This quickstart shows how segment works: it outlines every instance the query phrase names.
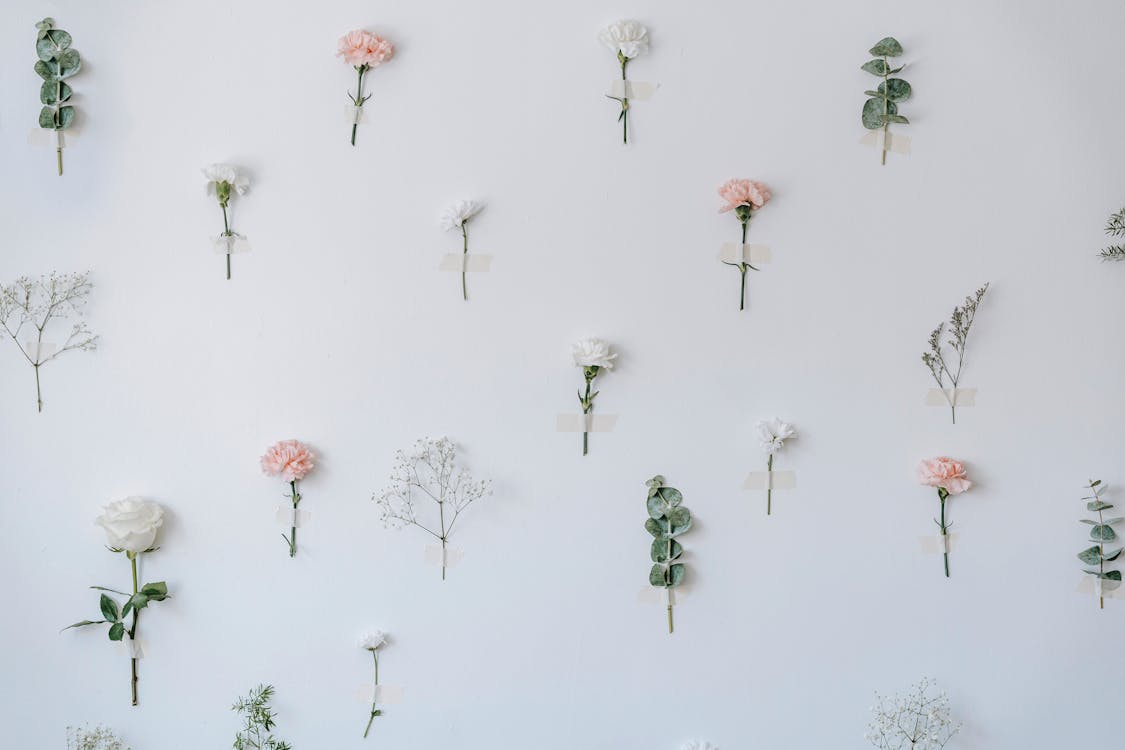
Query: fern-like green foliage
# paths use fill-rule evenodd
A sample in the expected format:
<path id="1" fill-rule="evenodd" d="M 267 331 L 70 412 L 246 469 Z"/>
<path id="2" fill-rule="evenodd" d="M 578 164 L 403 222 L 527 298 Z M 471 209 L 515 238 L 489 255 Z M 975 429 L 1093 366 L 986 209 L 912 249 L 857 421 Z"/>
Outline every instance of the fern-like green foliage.
<path id="1" fill-rule="evenodd" d="M 1115 238 L 1120 238 L 1125 237 L 1125 207 L 1123 209 L 1110 216 L 1104 231 L 1108 235 Z M 1118 261 L 1125 260 L 1125 244 L 1115 244 L 1104 248 L 1100 253 L 1101 259 L 1111 261 Z"/>
<path id="2" fill-rule="evenodd" d="M 66 81 L 81 70 L 81 59 L 78 51 L 72 48 L 72 37 L 68 32 L 55 28 L 53 19 L 45 18 L 36 24 L 37 32 L 36 50 L 38 59 L 33 68 L 43 81 L 40 92 L 40 99 L 43 106 L 40 112 L 38 121 L 40 128 L 61 131 L 71 126 L 75 118 L 75 108 L 69 104 L 73 93 L 71 87 Z M 62 146 L 57 149 L 58 155 L 58 172 L 62 175 Z"/>
<path id="3" fill-rule="evenodd" d="M 648 489 L 646 504 L 649 517 L 645 522 L 644 527 L 653 537 L 650 554 L 653 564 L 650 570 L 649 581 L 652 586 L 670 589 L 680 585 L 684 581 L 686 570 L 684 564 L 677 561 L 682 557 L 683 549 L 677 538 L 692 527 L 692 517 L 690 511 L 682 505 L 682 492 L 672 487 L 666 486 L 664 476 L 657 475 L 646 482 Z M 669 632 L 673 632 L 672 607 L 670 602 L 667 607 Z"/>
<path id="4" fill-rule="evenodd" d="M 892 77 L 903 70 L 905 66 L 893 67 L 888 59 L 903 55 L 903 49 L 900 43 L 892 37 L 885 37 L 868 51 L 874 58 L 862 65 L 861 69 L 882 79 L 877 88 L 863 92 L 869 97 L 865 102 L 861 114 L 862 125 L 869 130 L 883 130 L 884 134 L 888 133 L 890 124 L 909 124 L 909 120 L 899 113 L 899 103 L 909 98 L 912 93 L 912 87 L 905 79 Z M 882 163 L 886 164 L 887 140 L 884 136 L 882 151 Z"/>
<path id="5" fill-rule="evenodd" d="M 293 750 L 289 743 L 273 738 L 271 731 L 276 726 L 275 715 L 270 704 L 275 690 L 272 685 L 258 685 L 245 697 L 239 699 L 231 708 L 243 718 L 244 727 L 236 736 L 233 746 L 234 750 Z"/>
<path id="6" fill-rule="evenodd" d="M 1100 480 L 1091 480 L 1086 487 L 1093 494 L 1083 497 L 1088 511 L 1097 515 L 1096 520 L 1081 519 L 1081 523 L 1090 526 L 1089 539 L 1094 545 L 1085 549 L 1077 555 L 1081 562 L 1088 567 L 1084 569 L 1086 573 L 1100 579 L 1104 589 L 1116 588 L 1122 582 L 1122 574 L 1120 570 L 1106 570 L 1106 564 L 1115 561 L 1122 555 L 1123 549 L 1119 547 L 1114 549 L 1105 546 L 1118 540 L 1118 536 L 1113 526 L 1122 522 L 1125 518 L 1119 517 L 1106 518 L 1104 514 L 1115 506 L 1101 499 L 1106 487 Z M 1100 597 L 1099 605 L 1104 607 L 1104 597 Z"/>

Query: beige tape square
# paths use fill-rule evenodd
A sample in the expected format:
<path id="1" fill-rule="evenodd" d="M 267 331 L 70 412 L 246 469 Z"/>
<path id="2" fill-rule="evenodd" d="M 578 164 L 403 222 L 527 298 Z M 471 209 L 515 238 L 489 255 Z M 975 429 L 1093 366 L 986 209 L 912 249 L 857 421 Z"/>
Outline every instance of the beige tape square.
<path id="1" fill-rule="evenodd" d="M 772 252 L 769 246 L 753 244 L 723 243 L 719 257 L 723 262 L 732 263 L 747 263 L 754 265 L 772 262 Z"/>
<path id="2" fill-rule="evenodd" d="M 750 490 L 787 490 L 796 488 L 796 477 L 794 471 L 754 471 L 749 473 L 743 485 L 743 489 Z"/>
<path id="3" fill-rule="evenodd" d="M 649 585 L 638 590 L 637 599 L 638 603 L 645 604 L 657 604 L 662 606 L 675 605 L 682 599 L 686 599 L 689 595 L 689 591 L 680 587 L 657 587 Z"/>
<path id="4" fill-rule="evenodd" d="M 944 389 L 932 388 L 927 391 L 925 402 L 927 406 L 940 406 L 949 407 L 951 403 L 958 407 L 974 407 L 977 388 L 948 388 Z"/>
<path id="5" fill-rule="evenodd" d="M 58 348 L 56 344 L 45 342 L 41 342 L 28 341 L 24 343 L 24 349 L 28 357 L 37 362 L 50 357 L 56 352 Z"/>
<path id="6" fill-rule="evenodd" d="M 651 98 L 658 86 L 652 83 L 635 81 L 623 81 L 619 79 L 611 81 L 610 92 L 610 96 L 617 98 L 623 98 L 633 100 L 644 101 Z"/>
<path id="7" fill-rule="evenodd" d="M 1115 599 L 1125 599 L 1125 588 L 1122 588 L 1119 582 L 1102 579 L 1098 579 L 1091 575 L 1083 575 L 1081 581 L 1075 590 L 1079 593 Z M 1100 588 L 1102 593 L 1098 594 L 1099 588 Z"/>
<path id="8" fill-rule="evenodd" d="M 951 552 L 959 536 L 956 532 L 945 535 L 938 534 L 918 537 L 919 546 L 922 553 L 927 554 L 943 554 L 947 552 Z"/>
<path id="9" fill-rule="evenodd" d="M 449 568 L 455 567 L 465 556 L 465 551 L 447 545 L 444 549 L 439 545 L 427 545 L 425 549 L 424 560 L 427 564 L 441 566 L 443 561 L 443 551 L 444 553 L 444 567 Z"/>
<path id="10" fill-rule="evenodd" d="M 227 236 L 221 235 L 212 239 L 213 248 L 216 253 L 223 254 L 234 254 L 250 252 L 252 247 L 246 238 L 236 234 Z"/>
<path id="11" fill-rule="evenodd" d="M 614 430 L 619 415 L 589 414 L 557 414 L 556 427 L 556 432 L 609 432 Z"/>
<path id="12" fill-rule="evenodd" d="M 352 105 L 345 105 L 344 110 L 344 115 L 346 123 L 351 124 L 362 124 L 366 122 L 366 119 L 363 107 L 359 107 Z"/>
<path id="13" fill-rule="evenodd" d="M 445 271 L 468 272 L 489 272 L 493 256 L 488 254 L 462 253 L 451 253 L 443 256 L 439 269 Z"/>
<path id="14" fill-rule="evenodd" d="M 369 684 L 359 688 L 356 692 L 356 696 L 359 701 L 370 705 L 373 701 L 377 704 L 396 704 L 401 703 L 404 699 L 405 688 L 402 686 L 381 684 L 377 686 Z"/>
<path id="15" fill-rule="evenodd" d="M 291 527 L 295 526 L 299 528 L 305 526 L 311 518 L 311 513 L 305 510 L 299 509 L 295 509 L 290 506 L 282 506 L 277 509 L 275 515 L 276 520 L 281 526 Z"/>
<path id="16" fill-rule="evenodd" d="M 909 136 L 893 133 L 887 133 L 888 145 L 888 151 L 908 156 L 911 152 L 911 139 Z M 874 146 L 882 150 L 883 132 L 881 129 L 869 131 L 860 139 L 859 143 L 863 145 Z"/>
<path id="17" fill-rule="evenodd" d="M 70 143 L 79 137 L 79 130 L 73 127 L 65 130 L 57 130 L 40 128 L 36 128 L 30 131 L 28 137 L 28 144 L 32 146 L 44 146 L 54 148 L 66 148 Z"/>
<path id="18" fill-rule="evenodd" d="M 143 640 L 139 639 L 134 640 L 126 633 L 119 643 L 122 650 L 125 654 L 127 658 L 134 658 L 139 659 L 144 658 L 146 651 L 146 645 Z"/>

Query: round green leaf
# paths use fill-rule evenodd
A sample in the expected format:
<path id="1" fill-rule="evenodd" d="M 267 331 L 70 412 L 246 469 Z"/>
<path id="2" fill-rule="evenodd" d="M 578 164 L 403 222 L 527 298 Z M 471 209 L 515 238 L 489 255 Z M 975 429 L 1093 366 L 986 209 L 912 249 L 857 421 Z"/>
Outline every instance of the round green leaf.
<path id="1" fill-rule="evenodd" d="M 684 564 L 674 564 L 670 566 L 669 586 L 678 586 L 683 582 L 686 571 Z"/>
<path id="2" fill-rule="evenodd" d="M 1116 539 L 1116 532 L 1108 525 L 1096 525 L 1091 528 L 1090 537 L 1091 541 L 1109 542 Z"/>
<path id="3" fill-rule="evenodd" d="M 61 53 L 56 60 L 59 67 L 59 75 L 64 78 L 68 78 L 78 73 L 81 68 L 81 59 L 77 50 L 69 49 Z"/>
<path id="4" fill-rule="evenodd" d="M 64 50 L 70 47 L 72 43 L 72 36 L 64 30 L 60 29 L 52 29 L 48 31 L 47 36 L 59 50 Z"/>
<path id="5" fill-rule="evenodd" d="M 878 76 L 882 76 L 886 74 L 888 67 L 886 63 L 883 59 L 873 59 L 861 66 L 861 69 Z"/>
<path id="6" fill-rule="evenodd" d="M 887 37 L 879 41 L 874 47 L 869 50 L 870 55 L 881 57 L 895 57 L 903 54 L 903 49 L 900 43 L 892 37 Z"/>
<path id="7" fill-rule="evenodd" d="M 864 127 L 870 130 L 880 129 L 884 123 L 884 103 L 882 99 L 878 99 L 872 98 L 867 100 L 863 107 L 861 118 Z M 886 114 L 897 114 L 897 107 L 894 102 L 887 102 L 887 106 Z"/>
<path id="8" fill-rule="evenodd" d="M 648 498 L 646 504 L 648 512 L 651 518 L 656 519 L 662 519 L 670 509 L 668 504 L 664 499 L 662 495 L 658 494 Z"/>
<path id="9" fill-rule="evenodd" d="M 1081 552 L 1077 556 L 1082 562 L 1088 565 L 1097 565 L 1101 563 L 1102 558 L 1099 546 L 1093 546 Z"/>
<path id="10" fill-rule="evenodd" d="M 52 81 L 58 79 L 58 67 L 57 63 L 43 61 L 39 60 L 34 64 L 34 69 L 37 74 L 46 81 Z"/>
<path id="11" fill-rule="evenodd" d="M 645 521 L 645 529 L 653 536 L 658 539 L 668 538 L 670 535 L 670 525 L 668 521 L 664 519 L 656 519 L 650 518 Z"/>
<path id="12" fill-rule="evenodd" d="M 50 107 L 43 107 L 39 115 L 39 127 L 46 129 L 55 129 L 55 110 Z"/>
<path id="13" fill-rule="evenodd" d="M 64 106 L 59 109 L 59 129 L 64 129 L 72 125 L 75 115 L 75 109 L 71 106 Z"/>
<path id="14" fill-rule="evenodd" d="M 53 105 L 69 99 L 72 94 L 70 86 L 65 83 L 59 83 L 51 81 L 45 81 L 41 87 L 40 98 L 42 103 L 46 105 Z"/>
<path id="15" fill-rule="evenodd" d="M 60 51 L 47 35 L 37 40 L 36 47 L 36 51 L 40 60 L 45 61 L 49 61 L 54 60 Z"/>
<path id="16" fill-rule="evenodd" d="M 661 487 L 658 492 L 659 495 L 664 498 L 669 507 L 674 508 L 678 506 L 682 503 L 683 497 L 679 490 L 671 487 Z"/>
<path id="17" fill-rule="evenodd" d="M 678 535 L 683 533 L 690 529 L 692 524 L 692 518 L 690 512 L 686 507 L 681 506 L 671 510 L 668 515 L 668 520 L 672 526 L 670 530 L 672 535 Z"/>
<path id="18" fill-rule="evenodd" d="M 650 584 L 654 586 L 663 587 L 666 585 L 666 568 L 662 565 L 658 564 L 654 564 L 650 570 L 649 579 Z"/>
<path id="19" fill-rule="evenodd" d="M 881 94 L 886 90 L 888 99 L 893 102 L 902 101 L 909 98 L 912 92 L 911 86 L 907 81 L 897 78 L 890 78 L 884 83 L 879 84 L 877 91 Z"/>
<path id="20" fill-rule="evenodd" d="M 116 622 L 110 627 L 108 635 L 110 640 L 115 641 L 121 641 L 125 630 L 123 622 Z"/>
<path id="21" fill-rule="evenodd" d="M 683 550 L 682 546 L 675 540 L 661 540 L 657 539 L 652 542 L 650 556 L 653 561 L 657 563 L 666 563 L 676 559 L 682 554 Z"/>

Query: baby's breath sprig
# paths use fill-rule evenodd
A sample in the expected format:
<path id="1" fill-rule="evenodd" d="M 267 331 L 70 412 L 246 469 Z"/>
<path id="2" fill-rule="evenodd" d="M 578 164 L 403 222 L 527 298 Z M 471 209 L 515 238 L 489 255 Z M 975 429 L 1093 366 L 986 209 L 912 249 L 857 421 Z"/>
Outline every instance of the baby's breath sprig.
<path id="1" fill-rule="evenodd" d="M 947 694 L 943 692 L 931 696 L 930 691 L 937 686 L 931 679 L 924 678 L 906 694 L 888 697 L 875 693 L 875 704 L 871 708 L 873 718 L 865 735 L 869 743 L 880 750 L 941 750 L 960 730 L 963 724 L 953 719 Z"/>

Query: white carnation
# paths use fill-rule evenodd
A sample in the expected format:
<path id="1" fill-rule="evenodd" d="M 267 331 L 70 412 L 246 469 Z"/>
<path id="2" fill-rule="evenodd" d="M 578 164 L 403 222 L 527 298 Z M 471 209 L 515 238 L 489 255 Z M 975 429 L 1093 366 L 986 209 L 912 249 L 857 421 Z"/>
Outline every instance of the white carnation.
<path id="1" fill-rule="evenodd" d="M 578 341 L 572 347 L 573 358 L 576 365 L 582 367 L 600 367 L 609 370 L 613 368 L 613 360 L 617 357 L 616 353 L 611 352 L 609 345 L 604 340 L 591 338 Z"/>
<path id="2" fill-rule="evenodd" d="M 599 33 L 599 39 L 610 49 L 615 53 L 619 53 L 626 58 L 633 59 L 648 51 L 649 44 L 647 28 L 635 20 L 620 20 L 611 24 Z"/>

